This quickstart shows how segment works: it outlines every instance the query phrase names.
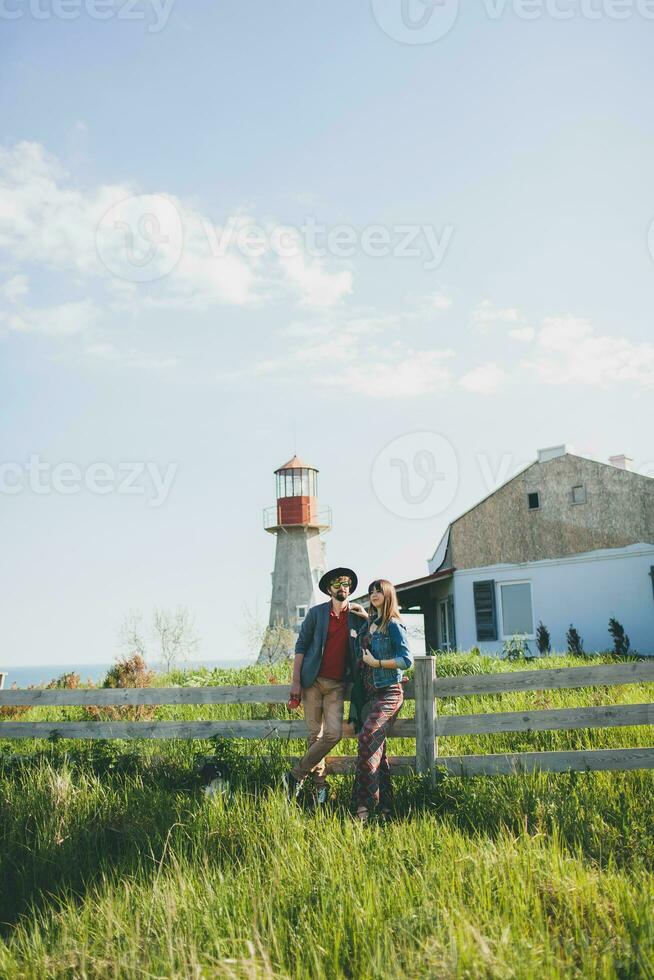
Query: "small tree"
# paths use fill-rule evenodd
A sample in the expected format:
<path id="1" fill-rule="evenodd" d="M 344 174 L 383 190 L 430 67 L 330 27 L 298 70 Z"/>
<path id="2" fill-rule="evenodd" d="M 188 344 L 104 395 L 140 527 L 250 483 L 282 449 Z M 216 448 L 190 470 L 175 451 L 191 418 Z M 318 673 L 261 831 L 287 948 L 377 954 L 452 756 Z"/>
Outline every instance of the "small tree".
<path id="1" fill-rule="evenodd" d="M 141 611 L 136 609 L 131 609 L 126 615 L 118 630 L 119 642 L 127 657 L 138 655 L 145 660 L 146 657 L 146 647 L 145 632 L 143 624 L 143 617 Z"/>
<path id="2" fill-rule="evenodd" d="M 158 659 L 167 671 L 172 670 L 180 660 L 185 660 L 196 652 L 200 642 L 192 616 L 186 607 L 179 607 L 173 612 L 158 607 L 153 610 L 150 634 L 156 648 L 152 652 L 152 659 Z M 137 656 L 144 660 L 148 657 L 147 631 L 144 625 L 143 616 L 140 610 L 133 609 L 128 612 L 119 628 L 118 636 L 125 660 Z"/>
<path id="3" fill-rule="evenodd" d="M 536 641 L 538 650 L 541 655 L 543 655 L 551 652 L 551 639 L 549 631 L 545 625 L 540 621 L 537 628 L 536 635 Z"/>
<path id="4" fill-rule="evenodd" d="M 626 655 L 630 648 L 630 640 L 621 623 L 613 617 L 609 620 L 608 630 L 613 639 L 614 647 L 614 653 L 617 655 Z"/>
<path id="5" fill-rule="evenodd" d="M 179 607 L 173 612 L 155 607 L 153 614 L 153 631 L 158 648 L 158 656 L 167 671 L 171 670 L 182 660 L 186 660 L 195 653 L 199 645 L 199 637 L 195 628 L 194 620 L 186 607 Z"/>
<path id="6" fill-rule="evenodd" d="M 568 653 L 569 652 L 576 655 L 583 655 L 583 640 L 576 628 L 571 623 L 566 635 Z"/>
<path id="7" fill-rule="evenodd" d="M 265 628 L 261 648 L 257 663 L 262 664 L 272 664 L 288 659 L 293 656 L 297 636 L 295 631 L 286 626 L 281 621 Z"/>

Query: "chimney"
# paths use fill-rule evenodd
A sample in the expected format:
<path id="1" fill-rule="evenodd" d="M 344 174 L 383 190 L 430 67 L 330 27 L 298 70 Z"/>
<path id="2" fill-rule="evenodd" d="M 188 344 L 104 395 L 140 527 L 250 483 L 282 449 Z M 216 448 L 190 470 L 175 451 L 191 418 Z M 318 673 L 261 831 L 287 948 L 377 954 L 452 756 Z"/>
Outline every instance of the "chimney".
<path id="1" fill-rule="evenodd" d="M 538 462 L 543 463 L 567 454 L 569 448 L 564 444 L 561 445 L 538 450 Z"/>
<path id="2" fill-rule="evenodd" d="M 633 459 L 625 455 L 616 455 L 609 457 L 609 461 L 610 465 L 623 470 L 630 470 Z"/>

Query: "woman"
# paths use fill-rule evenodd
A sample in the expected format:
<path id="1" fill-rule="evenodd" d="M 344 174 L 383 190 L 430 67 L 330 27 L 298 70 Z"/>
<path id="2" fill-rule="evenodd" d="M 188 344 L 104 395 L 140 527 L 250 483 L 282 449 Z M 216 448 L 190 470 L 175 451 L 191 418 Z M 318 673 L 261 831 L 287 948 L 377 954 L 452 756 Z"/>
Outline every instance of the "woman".
<path id="1" fill-rule="evenodd" d="M 402 673 L 413 664 L 407 641 L 406 626 L 401 622 L 396 591 L 390 580 L 375 580 L 369 587 L 370 608 L 368 622 L 360 634 L 361 655 L 359 660 L 356 687 L 362 689 L 361 700 L 365 702 L 359 718 L 363 723 L 358 736 L 358 752 L 353 797 L 358 819 L 365 822 L 373 810 L 378 808 L 380 815 L 387 819 L 392 815 L 392 791 L 386 747 L 387 734 L 403 703 Z M 357 712 L 354 704 L 355 724 Z"/>

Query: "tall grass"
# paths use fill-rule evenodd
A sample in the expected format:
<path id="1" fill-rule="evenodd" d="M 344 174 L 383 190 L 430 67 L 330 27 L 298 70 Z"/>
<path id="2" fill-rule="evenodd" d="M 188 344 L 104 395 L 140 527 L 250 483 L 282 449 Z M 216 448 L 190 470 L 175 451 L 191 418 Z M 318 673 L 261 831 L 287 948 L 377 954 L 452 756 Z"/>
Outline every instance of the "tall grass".
<path id="1" fill-rule="evenodd" d="M 418 776 L 395 778 L 398 818 L 389 825 L 356 826 L 348 814 L 350 778 L 334 778 L 335 801 L 326 814 L 287 805 L 277 784 L 288 751 L 299 747 L 225 743 L 223 751 L 231 755 L 233 797 L 207 800 L 193 766 L 194 753 L 207 751 L 207 743 L 0 743 L 0 977 L 382 977 L 654 977 L 654 881 L 653 772 L 536 774 L 489 778 L 443 777 L 433 789 Z M 558 746 L 651 744 L 646 728 L 441 739 L 443 753 L 542 747 Z M 537 692 L 438 702 L 441 713 L 522 709 L 546 696 Z M 269 710 L 286 716 L 282 706 L 157 709 L 160 717 L 264 717 Z M 601 702 L 654 701 L 652 685 L 600 689 Z M 550 692 L 553 706 L 594 703 L 598 690 Z M 249 673 L 208 678 L 226 683 L 266 683 L 271 671 L 249 669 Z M 439 661 L 442 672 L 478 670 L 480 657 Z M 80 709 L 33 709 L 23 718 L 72 716 Z M 392 751 L 414 753 L 415 743 L 396 739 Z M 481 669 L 510 669 L 492 661 Z M 240 757 L 255 752 L 255 764 Z"/>

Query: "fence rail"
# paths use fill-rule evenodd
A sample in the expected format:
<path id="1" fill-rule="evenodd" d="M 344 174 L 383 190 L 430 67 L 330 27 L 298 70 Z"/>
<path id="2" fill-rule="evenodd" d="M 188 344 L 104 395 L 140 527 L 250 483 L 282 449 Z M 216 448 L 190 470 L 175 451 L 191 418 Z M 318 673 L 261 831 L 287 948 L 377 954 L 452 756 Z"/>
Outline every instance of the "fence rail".
<path id="1" fill-rule="evenodd" d="M 390 758 L 393 772 L 417 771 L 434 775 L 438 767 L 458 775 L 502 775 L 520 771 L 621 770 L 654 768 L 654 747 L 550 752 L 546 751 L 456 756 L 438 756 L 439 736 L 473 735 L 654 725 L 654 703 L 648 703 L 438 716 L 437 700 L 466 696 L 632 684 L 654 681 L 654 663 L 644 662 L 447 677 L 435 677 L 435 658 L 417 657 L 414 680 L 405 686 L 405 697 L 416 701 L 415 719 L 398 719 L 389 737 L 416 739 L 416 755 Z M 0 739 L 22 739 L 58 737 L 90 739 L 206 739 L 214 737 L 249 739 L 302 739 L 308 734 L 303 720 L 254 720 L 158 721 L 0 721 Z M 0 706 L 90 706 L 103 707 L 157 705 L 281 704 L 288 700 L 289 685 L 64 690 L 58 689 L 3 690 L 0 684 Z M 327 769 L 337 773 L 353 771 L 354 757 L 330 757 Z M 352 727 L 344 723 L 343 737 L 353 737 Z"/>

